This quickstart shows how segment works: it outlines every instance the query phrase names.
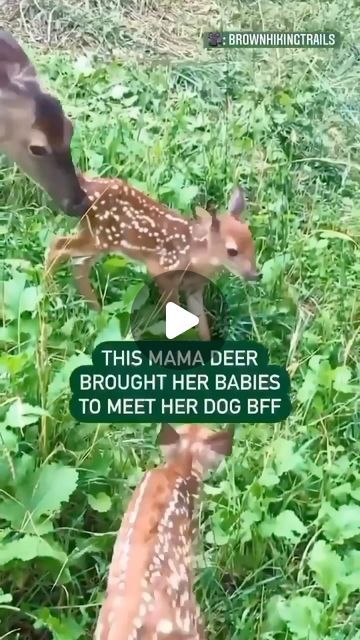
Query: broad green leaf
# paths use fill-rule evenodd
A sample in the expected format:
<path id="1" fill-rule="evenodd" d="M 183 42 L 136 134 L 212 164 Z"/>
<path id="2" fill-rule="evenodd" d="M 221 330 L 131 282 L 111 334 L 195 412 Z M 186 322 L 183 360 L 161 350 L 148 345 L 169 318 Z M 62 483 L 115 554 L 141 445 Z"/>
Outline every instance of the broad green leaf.
<path id="1" fill-rule="evenodd" d="M 189 206 L 197 195 L 199 191 L 198 187 L 194 185 L 189 185 L 191 186 L 186 186 L 180 189 L 177 193 L 177 197 L 178 207 L 181 209 L 185 209 L 189 207 Z"/>
<path id="2" fill-rule="evenodd" d="M 264 262 L 261 269 L 262 273 L 262 282 L 267 285 L 274 285 L 275 283 L 281 276 L 285 270 L 289 261 L 289 254 L 280 254 Z"/>
<path id="3" fill-rule="evenodd" d="M 203 489 L 205 494 L 208 495 L 220 495 L 223 493 L 223 489 L 219 486 L 214 486 L 207 483 L 204 483 Z"/>
<path id="4" fill-rule="evenodd" d="M 152 335 L 158 336 L 159 335 L 165 335 L 165 321 L 161 320 L 150 325 L 146 326 L 146 331 Z"/>
<path id="5" fill-rule="evenodd" d="M 62 503 L 67 501 L 76 488 L 78 479 L 78 473 L 74 468 L 56 463 L 51 463 L 42 465 L 35 473 L 35 483 L 30 487 L 24 485 L 18 497 L 22 496 L 22 501 L 27 507 L 28 511 L 37 516 L 45 514 L 50 514 L 60 509 Z"/>
<path id="6" fill-rule="evenodd" d="M 6 452 L 13 452 L 17 451 L 18 447 L 19 437 L 17 433 L 10 429 L 5 427 L 5 423 L 0 423 L 0 455 L 6 455 Z"/>
<path id="7" fill-rule="evenodd" d="M 122 340 L 122 336 L 120 330 L 120 324 L 118 318 L 114 316 L 109 321 L 106 327 L 99 332 L 95 341 L 94 342 L 94 349 L 98 345 L 103 342 L 114 342 Z"/>
<path id="8" fill-rule="evenodd" d="M 179 172 L 175 172 L 169 182 L 163 185 L 159 190 L 160 193 L 163 194 L 171 193 L 175 193 L 180 190 L 183 186 L 184 182 L 184 175 Z"/>
<path id="9" fill-rule="evenodd" d="M 331 366 L 328 360 L 324 359 L 324 360 L 320 361 L 318 365 L 315 370 L 318 379 L 319 385 L 327 389 L 330 389 L 333 382 L 334 376 L 334 371 Z M 310 362 L 309 365 L 310 367 Z"/>
<path id="10" fill-rule="evenodd" d="M 16 326 L 13 326 L 13 322 L 12 324 L 5 327 L 4 326 L 0 327 L 0 343 L 3 342 L 11 344 L 16 344 L 18 340 L 18 331 Z M 0 281 L 0 288 L 2 283 Z"/>
<path id="11" fill-rule="evenodd" d="M 268 519 L 261 524 L 259 528 L 262 536 L 267 537 L 274 535 L 277 537 L 287 539 L 293 542 L 297 542 L 299 538 L 306 532 L 306 528 L 293 511 L 289 510 L 284 510 L 277 517 Z"/>
<path id="12" fill-rule="evenodd" d="M 337 595 L 337 585 L 345 573 L 345 568 L 339 555 L 324 541 L 320 540 L 315 543 L 311 551 L 309 558 L 309 567 L 315 572 L 317 581 L 320 587 L 329 595 L 331 599 L 335 599 Z"/>
<path id="13" fill-rule="evenodd" d="M 268 601 L 266 607 L 266 630 L 273 632 L 281 632 L 285 626 L 285 622 L 283 618 L 280 613 L 286 603 L 283 597 L 279 595 L 273 595 Z"/>
<path id="14" fill-rule="evenodd" d="M 277 485 L 280 481 L 279 477 L 272 467 L 266 467 L 263 471 L 258 481 L 261 486 L 270 487 Z"/>
<path id="15" fill-rule="evenodd" d="M 297 393 L 297 398 L 300 403 L 305 404 L 312 400 L 312 399 L 318 390 L 319 386 L 318 381 L 316 374 L 312 371 L 308 370 L 305 375 L 303 382 L 299 389 Z"/>
<path id="16" fill-rule="evenodd" d="M 120 255 L 111 255 L 110 257 L 106 258 L 106 259 L 103 264 L 104 268 L 108 269 L 110 271 L 117 271 L 117 272 L 123 267 L 127 265 L 128 261 L 126 258 Z"/>
<path id="17" fill-rule="evenodd" d="M 66 554 L 53 546 L 43 538 L 27 534 L 21 538 L 7 542 L 2 542 L 0 546 L 0 567 L 14 560 L 20 560 L 24 562 L 28 562 L 39 557 L 45 557 L 52 558 L 63 564 L 66 562 L 67 558 Z"/>
<path id="18" fill-rule="evenodd" d="M 289 630 L 292 632 L 294 640 L 319 640 L 322 638 L 321 627 L 321 622 L 324 611 L 324 605 L 314 597 L 305 595 L 307 596 L 296 596 L 293 598 L 282 607 L 282 617 L 287 623 Z"/>
<path id="19" fill-rule="evenodd" d="M 73 355 L 68 359 L 67 359 L 60 369 L 56 371 L 54 376 L 48 387 L 47 400 L 49 405 L 51 405 L 65 393 L 70 394 L 69 379 L 72 372 L 79 366 L 92 364 L 92 360 L 90 356 L 84 353 L 79 353 L 81 354 Z"/>
<path id="20" fill-rule="evenodd" d="M 208 531 L 205 536 L 205 541 L 209 544 L 216 546 L 222 546 L 228 543 L 230 538 L 230 534 L 223 531 L 218 527 L 213 527 L 213 530 Z"/>
<path id="21" fill-rule="evenodd" d="M 41 629 L 45 627 L 51 632 L 51 636 L 53 640 L 76 640 L 84 635 L 84 629 L 74 618 L 70 617 L 60 616 L 58 617 L 54 615 L 46 608 L 42 608 L 35 612 L 34 617 L 36 617 L 36 621 L 34 624 L 34 629 Z"/>
<path id="22" fill-rule="evenodd" d="M 104 162 L 104 158 L 102 154 L 100 154 L 93 150 L 87 149 L 86 153 L 89 163 L 90 166 L 92 170 L 96 171 L 101 168 Z"/>
<path id="23" fill-rule="evenodd" d="M 111 507 L 111 499 L 105 492 L 100 492 L 94 496 L 95 495 L 88 494 L 87 496 L 90 507 L 96 511 L 103 513 L 109 511 Z"/>
<path id="24" fill-rule="evenodd" d="M 110 89 L 109 94 L 110 97 L 115 100 L 121 100 L 121 99 L 128 90 L 128 88 L 120 84 L 116 84 Z"/>
<path id="25" fill-rule="evenodd" d="M 343 544 L 345 540 L 350 539 L 356 536 L 360 535 L 360 506 L 354 503 L 351 503 L 342 505 L 337 509 L 331 508 L 327 510 L 327 516 L 323 526 L 323 530 L 325 535 L 328 540 L 337 544 Z"/>
<path id="26" fill-rule="evenodd" d="M 5 308 L 6 317 L 9 319 L 15 319 L 24 312 L 32 312 L 36 310 L 44 294 L 41 287 L 37 286 L 32 286 L 26 287 L 26 275 L 23 273 L 17 273 L 13 279 L 0 283 L 0 302 L 2 301 Z"/>
<path id="27" fill-rule="evenodd" d="M 353 393 L 353 386 L 349 384 L 352 376 L 351 369 L 345 366 L 338 366 L 334 371 L 334 379 L 333 386 L 336 391 L 344 393 Z"/>
<path id="28" fill-rule="evenodd" d="M 17 273 L 17 275 L 11 280 L 0 282 L 0 307 L 5 307 L 5 314 L 8 319 L 12 318 L 13 319 L 17 318 L 19 314 L 20 304 L 21 299 L 26 283 L 26 275 L 23 273 Z"/>
<path id="29" fill-rule="evenodd" d="M 300 468 L 302 466 L 303 462 L 302 456 L 298 453 L 294 451 L 294 442 L 283 438 L 278 438 L 271 444 L 275 454 L 274 461 L 277 473 L 280 477 L 284 473 Z"/>
<path id="30" fill-rule="evenodd" d="M 27 426 L 27 425 L 36 424 L 41 416 L 47 416 L 49 415 L 45 410 L 38 406 L 33 406 L 27 403 L 23 403 L 19 398 L 9 407 L 5 417 L 5 426 L 23 428 Z"/>
<path id="31" fill-rule="evenodd" d="M 344 557 L 344 564 L 348 573 L 350 573 L 353 571 L 360 571 L 360 550 L 356 549 L 351 549 Z"/>
<path id="32" fill-rule="evenodd" d="M 92 74 L 94 71 L 92 64 L 92 56 L 86 55 L 81 55 L 73 61 L 73 68 L 75 72 L 79 75 L 83 75 L 87 76 Z"/>
<path id="33" fill-rule="evenodd" d="M 21 297 L 19 307 L 19 312 L 20 314 L 26 311 L 31 312 L 35 311 L 38 307 L 39 302 L 42 300 L 44 294 L 40 286 L 30 286 L 25 288 Z"/>
<path id="34" fill-rule="evenodd" d="M 4 593 L 2 589 L 0 589 L 0 605 L 3 604 L 8 604 L 12 602 L 13 598 L 12 594 L 10 593 Z"/>
<path id="35" fill-rule="evenodd" d="M 360 502 L 360 487 L 358 487 L 356 488 L 351 490 L 351 496 L 356 500 Z"/>
<path id="36" fill-rule="evenodd" d="M 144 303 L 148 300 L 149 296 L 149 288 L 141 282 L 132 285 L 127 288 L 123 295 L 121 300 L 123 307 L 123 311 L 131 312 L 133 310 L 137 310 L 142 307 Z"/>
<path id="37" fill-rule="evenodd" d="M 14 498 L 5 498 L 0 505 L 0 516 L 12 523 L 14 528 L 25 531 L 38 531 L 37 527 L 41 524 L 41 516 L 52 516 L 60 509 L 63 502 L 67 502 L 77 486 L 78 473 L 74 468 L 56 463 L 45 464 L 34 471 L 30 470 L 23 476 L 22 481 L 16 483 Z"/>
<path id="38" fill-rule="evenodd" d="M 350 482 L 346 482 L 332 488 L 332 497 L 336 497 L 340 500 L 346 501 L 344 500 L 349 494 L 353 497 L 354 497 L 351 490 L 351 484 Z"/>
<path id="39" fill-rule="evenodd" d="M 254 511 L 248 509 L 243 511 L 240 516 L 239 531 L 241 538 L 242 542 L 249 542 L 252 538 L 252 526 L 260 520 L 260 516 Z"/>
<path id="40" fill-rule="evenodd" d="M 342 604 L 346 603 L 348 599 L 349 595 L 356 591 L 357 592 L 359 591 L 360 579 L 360 571 L 351 571 L 348 575 L 344 576 L 339 586 L 340 598 Z"/>
<path id="41" fill-rule="evenodd" d="M 0 373 L 5 372 L 13 376 L 18 374 L 22 372 L 30 358 L 28 353 L 22 353 L 20 354 L 12 355 L 8 354 L 0 357 Z"/>

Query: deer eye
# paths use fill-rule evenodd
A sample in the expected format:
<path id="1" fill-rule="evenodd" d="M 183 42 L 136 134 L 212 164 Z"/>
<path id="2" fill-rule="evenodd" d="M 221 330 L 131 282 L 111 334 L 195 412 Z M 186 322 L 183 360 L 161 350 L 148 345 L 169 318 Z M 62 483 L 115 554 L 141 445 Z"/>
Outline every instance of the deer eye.
<path id="1" fill-rule="evenodd" d="M 30 145 L 29 148 L 30 153 L 35 156 L 43 156 L 47 154 L 47 151 L 45 147 L 34 145 Z"/>
<path id="2" fill-rule="evenodd" d="M 233 248 L 228 248 L 227 251 L 228 256 L 231 257 L 236 257 L 238 254 L 238 250 Z"/>

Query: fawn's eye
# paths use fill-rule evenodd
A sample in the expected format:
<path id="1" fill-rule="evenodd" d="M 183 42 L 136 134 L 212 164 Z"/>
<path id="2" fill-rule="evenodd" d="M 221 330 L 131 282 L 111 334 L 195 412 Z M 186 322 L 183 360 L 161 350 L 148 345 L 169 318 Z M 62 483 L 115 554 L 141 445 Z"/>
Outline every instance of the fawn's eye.
<path id="1" fill-rule="evenodd" d="M 238 250 L 233 248 L 228 248 L 227 251 L 228 256 L 231 257 L 236 257 L 238 254 Z"/>
<path id="2" fill-rule="evenodd" d="M 30 145 L 29 148 L 30 153 L 35 156 L 43 156 L 47 154 L 47 150 L 45 147 L 36 145 Z"/>

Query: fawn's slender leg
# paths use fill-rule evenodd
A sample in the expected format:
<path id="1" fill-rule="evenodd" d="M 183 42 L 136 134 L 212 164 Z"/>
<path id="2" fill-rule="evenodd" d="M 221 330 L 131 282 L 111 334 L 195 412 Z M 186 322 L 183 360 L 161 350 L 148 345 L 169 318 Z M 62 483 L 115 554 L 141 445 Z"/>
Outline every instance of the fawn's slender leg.
<path id="1" fill-rule="evenodd" d="M 165 304 L 169 302 L 173 302 L 175 304 L 179 304 L 179 284 L 178 277 L 174 276 L 171 271 L 167 272 L 163 272 L 162 270 L 156 262 L 151 261 L 147 260 L 147 266 L 148 270 L 152 277 L 156 279 L 158 287 L 162 295 L 162 302 Z"/>
<path id="2" fill-rule="evenodd" d="M 211 340 L 211 336 L 205 309 L 203 301 L 204 286 L 200 286 L 202 287 L 188 289 L 186 292 L 187 305 L 190 312 L 199 317 L 199 335 L 202 340 L 207 341 Z"/>
<path id="3" fill-rule="evenodd" d="M 67 252 L 64 248 L 68 239 L 68 236 L 56 236 L 52 242 L 46 253 L 45 260 L 44 268 L 45 272 L 45 279 L 49 279 L 61 264 L 65 262 L 70 258 Z"/>
<path id="4" fill-rule="evenodd" d="M 60 264 L 72 259 L 72 268 L 75 284 L 79 292 L 88 302 L 93 309 L 98 310 L 101 308 L 91 286 L 90 279 L 90 272 L 94 257 L 91 246 L 89 248 L 89 243 L 86 243 L 81 235 L 76 235 L 72 236 L 59 236 L 55 238 L 51 244 L 46 256 L 45 263 L 45 278 L 49 279 Z"/>
<path id="5" fill-rule="evenodd" d="M 167 285 L 161 281 L 161 285 L 159 284 L 163 298 L 163 303 L 166 304 L 169 302 L 171 302 L 178 305 L 180 303 L 178 290 L 171 284 Z"/>
<path id="6" fill-rule="evenodd" d="M 89 256 L 79 257 L 77 256 L 72 258 L 72 271 L 76 287 L 81 296 L 86 300 L 91 308 L 97 311 L 101 311 L 101 306 L 99 303 L 91 285 L 90 275 L 91 268 L 94 261 L 94 256 Z"/>

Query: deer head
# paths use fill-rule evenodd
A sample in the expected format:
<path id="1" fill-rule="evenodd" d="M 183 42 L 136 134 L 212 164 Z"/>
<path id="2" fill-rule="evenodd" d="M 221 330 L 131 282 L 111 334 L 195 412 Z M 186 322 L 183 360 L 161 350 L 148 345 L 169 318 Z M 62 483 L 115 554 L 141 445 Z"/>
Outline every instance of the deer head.
<path id="1" fill-rule="evenodd" d="M 0 152 L 19 165 L 22 170 L 45 190 L 67 214 L 82 216 L 90 205 L 85 192 L 80 186 L 72 160 L 70 147 L 73 131 L 72 123 L 64 114 L 61 104 L 56 98 L 42 90 L 35 70 L 24 51 L 9 33 L 0 30 Z"/>
<path id="2" fill-rule="evenodd" d="M 207 247 L 199 261 L 209 262 L 215 266 L 224 267 L 235 275 L 240 276 L 247 280 L 261 280 L 261 273 L 257 272 L 255 254 L 255 246 L 249 226 L 243 217 L 243 213 L 246 207 L 244 190 L 237 186 L 233 190 L 228 207 L 228 212 L 220 216 L 215 213 L 209 213 L 200 207 L 196 207 L 196 214 L 200 221 L 198 228 L 198 235 L 204 233 L 207 240 Z"/>
<path id="3" fill-rule="evenodd" d="M 171 464 L 175 460 L 179 460 L 185 454 L 191 457 L 193 468 L 202 474 L 211 469 L 213 469 L 219 465 L 223 458 L 231 454 L 233 442 L 234 429 L 231 427 L 227 430 L 219 432 L 215 432 L 201 425 L 191 424 L 186 425 L 175 430 L 171 425 L 163 422 L 158 438 L 158 443 L 167 462 Z"/>

